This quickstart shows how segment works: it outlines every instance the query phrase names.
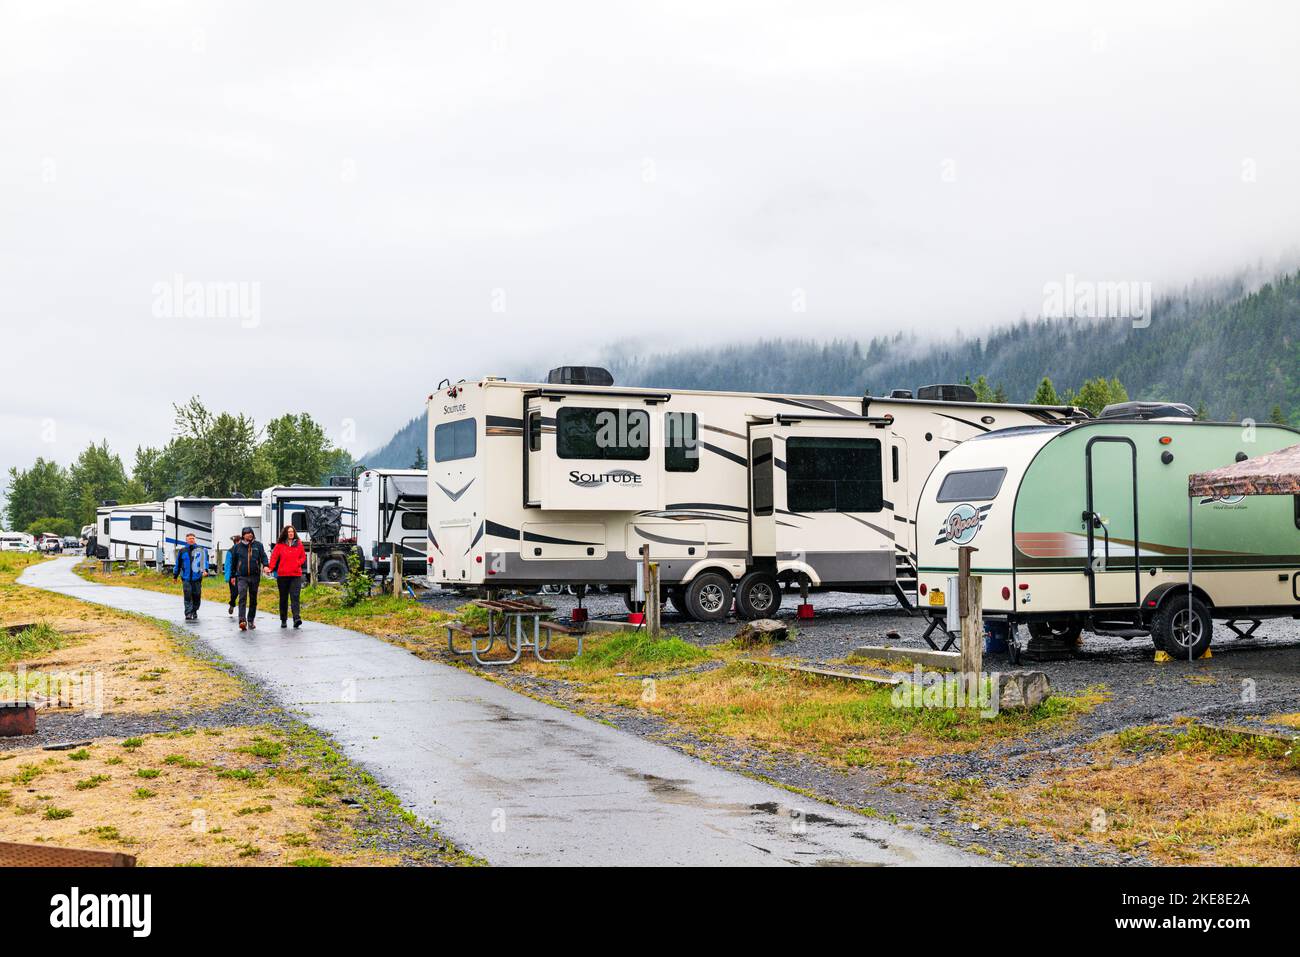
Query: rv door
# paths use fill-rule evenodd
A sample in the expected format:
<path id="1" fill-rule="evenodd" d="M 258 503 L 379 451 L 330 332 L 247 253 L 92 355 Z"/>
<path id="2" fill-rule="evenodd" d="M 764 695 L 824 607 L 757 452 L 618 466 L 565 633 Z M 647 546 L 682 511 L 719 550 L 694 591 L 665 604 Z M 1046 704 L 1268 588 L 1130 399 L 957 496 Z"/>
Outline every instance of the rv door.
<path id="1" fill-rule="evenodd" d="M 530 396 L 525 403 L 523 424 L 524 460 L 524 507 L 541 507 L 544 491 L 544 484 L 547 472 L 543 452 L 544 444 L 554 445 L 555 423 L 554 417 L 546 418 L 542 399 Z"/>
<path id="2" fill-rule="evenodd" d="M 749 566 L 776 572 L 776 425 L 770 422 L 750 423 L 748 440 L 749 450 Z"/>
<path id="3" fill-rule="evenodd" d="M 1081 517 L 1087 537 L 1090 604 L 1095 608 L 1134 607 L 1139 602 L 1140 574 L 1135 446 L 1127 437 L 1102 436 L 1090 440 L 1086 448 L 1086 504 Z"/>

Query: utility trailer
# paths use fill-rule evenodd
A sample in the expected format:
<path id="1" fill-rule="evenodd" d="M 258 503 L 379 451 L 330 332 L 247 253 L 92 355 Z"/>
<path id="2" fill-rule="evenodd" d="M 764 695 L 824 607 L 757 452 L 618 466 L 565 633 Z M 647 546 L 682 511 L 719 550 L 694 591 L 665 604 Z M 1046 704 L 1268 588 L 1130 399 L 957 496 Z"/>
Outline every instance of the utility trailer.
<path id="1" fill-rule="evenodd" d="M 1212 639 L 1212 618 L 1236 622 L 1300 614 L 1300 496 L 1205 498 L 1194 502 L 1194 608 L 1188 614 L 1188 476 L 1296 444 L 1298 430 L 1279 425 L 1197 422 L 1187 406 L 1165 403 L 1126 403 L 1106 408 L 1098 419 L 1000 430 L 972 438 L 943 458 L 926 481 L 917 511 L 919 602 L 935 622 L 941 620 L 953 595 L 947 579 L 956 574 L 959 545 L 974 545 L 970 571 L 981 576 L 983 615 L 1025 625 L 1033 638 L 1057 639 L 1072 645 L 1084 631 L 1129 638 L 1151 635 L 1157 647 L 1181 658 L 1202 654 Z"/>
<path id="2" fill-rule="evenodd" d="M 644 548 L 658 565 L 668 599 L 679 612 L 701 621 L 725 618 L 734 603 L 740 616 L 754 619 L 776 612 L 785 587 L 890 593 L 910 605 L 915 585 L 914 507 L 923 482 L 935 463 L 967 438 L 1014 425 L 1059 423 L 1086 415 L 1071 407 L 978 403 L 968 386 L 927 387 L 918 399 L 903 391 L 887 397 L 782 395 L 615 387 L 605 370 L 554 371 L 546 384 L 491 379 L 442 385 L 429 399 L 428 578 L 443 587 L 477 589 L 534 588 L 544 585 L 634 587 Z"/>

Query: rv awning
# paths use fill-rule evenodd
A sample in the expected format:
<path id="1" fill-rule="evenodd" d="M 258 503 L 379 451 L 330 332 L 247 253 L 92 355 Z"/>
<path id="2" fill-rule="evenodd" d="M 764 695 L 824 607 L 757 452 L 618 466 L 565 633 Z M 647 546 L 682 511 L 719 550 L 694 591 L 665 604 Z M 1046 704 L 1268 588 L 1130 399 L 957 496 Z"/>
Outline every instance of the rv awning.
<path id="1" fill-rule="evenodd" d="M 426 476 L 406 476 L 394 475 L 389 478 L 390 485 L 396 497 L 404 499 L 427 499 L 428 488 Z"/>
<path id="2" fill-rule="evenodd" d="M 1217 469 L 1189 476 L 1189 496 L 1219 498 L 1231 495 L 1277 495 L 1300 494 L 1300 444 L 1248 459 Z"/>

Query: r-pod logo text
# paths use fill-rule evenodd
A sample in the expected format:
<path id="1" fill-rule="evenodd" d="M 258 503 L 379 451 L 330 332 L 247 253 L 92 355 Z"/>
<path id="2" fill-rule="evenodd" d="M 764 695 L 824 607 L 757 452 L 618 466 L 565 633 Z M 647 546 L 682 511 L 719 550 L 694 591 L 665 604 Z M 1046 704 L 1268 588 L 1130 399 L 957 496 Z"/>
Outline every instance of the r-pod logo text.
<path id="1" fill-rule="evenodd" d="M 977 507 L 967 503 L 963 503 L 954 507 L 939 532 L 935 542 L 936 545 L 948 542 L 958 545 L 966 545 L 975 538 L 991 508 L 991 504 Z"/>

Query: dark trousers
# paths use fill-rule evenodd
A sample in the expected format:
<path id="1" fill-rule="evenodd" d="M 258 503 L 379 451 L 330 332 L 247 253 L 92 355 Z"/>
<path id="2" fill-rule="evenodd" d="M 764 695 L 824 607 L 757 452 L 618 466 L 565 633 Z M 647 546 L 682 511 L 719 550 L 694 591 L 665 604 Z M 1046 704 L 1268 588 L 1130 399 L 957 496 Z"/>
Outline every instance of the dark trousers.
<path id="1" fill-rule="evenodd" d="M 297 622 L 301 621 L 300 610 L 300 593 L 302 581 L 302 576 L 281 576 L 277 578 L 279 597 L 279 612 L 281 621 L 285 623 L 291 603 L 293 620 Z"/>
<path id="2" fill-rule="evenodd" d="M 242 576 L 237 579 L 237 586 L 239 617 L 239 621 L 254 621 L 257 612 L 258 594 L 260 586 L 260 576 Z"/>
<path id="3" fill-rule="evenodd" d="M 232 578 L 228 581 L 229 589 L 229 607 L 233 609 L 237 603 L 238 597 L 237 579 Z"/>
<path id="4" fill-rule="evenodd" d="M 185 612 L 186 616 L 196 616 L 202 600 L 202 579 L 182 580 Z"/>

